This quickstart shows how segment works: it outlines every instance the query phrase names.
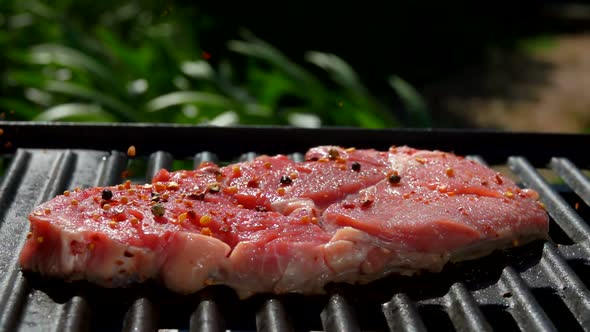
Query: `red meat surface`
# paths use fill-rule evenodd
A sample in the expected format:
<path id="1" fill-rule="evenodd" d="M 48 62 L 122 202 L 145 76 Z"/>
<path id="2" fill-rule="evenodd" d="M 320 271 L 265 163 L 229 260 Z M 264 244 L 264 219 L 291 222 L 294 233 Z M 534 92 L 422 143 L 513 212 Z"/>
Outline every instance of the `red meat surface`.
<path id="1" fill-rule="evenodd" d="M 438 271 L 448 262 L 480 257 L 494 250 L 507 248 L 548 236 L 548 217 L 538 202 L 535 191 L 518 188 L 511 180 L 478 163 L 444 152 L 418 150 L 406 147 L 393 147 L 384 152 L 324 146 L 308 150 L 304 162 L 295 162 L 284 156 L 261 156 L 252 161 L 220 167 L 206 162 L 195 170 L 172 172 L 161 170 L 150 184 L 134 185 L 128 183 L 106 188 L 92 188 L 65 193 L 37 207 L 29 216 L 31 231 L 21 253 L 20 262 L 23 269 L 69 280 L 84 279 L 110 288 L 154 278 L 176 292 L 190 293 L 212 284 L 225 284 L 235 289 L 243 296 L 261 292 L 286 292 L 319 293 L 328 282 L 368 282 L 391 273 L 412 274 L 421 270 Z"/>

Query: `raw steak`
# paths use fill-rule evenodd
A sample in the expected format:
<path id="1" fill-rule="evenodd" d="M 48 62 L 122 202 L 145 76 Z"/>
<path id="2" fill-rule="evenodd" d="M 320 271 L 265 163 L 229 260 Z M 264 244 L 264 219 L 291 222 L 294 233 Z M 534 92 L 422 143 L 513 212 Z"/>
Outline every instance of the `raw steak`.
<path id="1" fill-rule="evenodd" d="M 508 248 L 548 235 L 548 217 L 538 202 L 535 191 L 520 189 L 510 180 L 484 166 L 452 154 L 393 146 L 388 152 L 324 146 L 308 150 L 305 162 L 296 163 L 284 156 L 261 156 L 252 161 L 221 167 L 206 162 L 194 171 L 169 172 L 161 169 L 151 184 L 139 185 L 124 184 L 107 188 L 93 188 L 65 193 L 39 206 L 30 215 L 31 231 L 19 258 L 23 269 L 69 280 L 83 279 L 110 287 L 151 279 L 161 280 L 166 287 L 181 293 L 190 293 L 212 284 L 224 284 L 236 289 L 242 297 L 261 292 L 286 292 L 319 293 L 328 282 L 368 282 L 391 273 L 412 274 L 421 270 L 438 271 L 448 262 L 480 257 L 496 249 Z"/>

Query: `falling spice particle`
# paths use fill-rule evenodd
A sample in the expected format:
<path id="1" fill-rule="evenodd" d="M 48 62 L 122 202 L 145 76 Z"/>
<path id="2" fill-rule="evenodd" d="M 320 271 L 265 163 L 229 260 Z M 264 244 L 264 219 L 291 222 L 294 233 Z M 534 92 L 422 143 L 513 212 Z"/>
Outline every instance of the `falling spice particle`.
<path id="1" fill-rule="evenodd" d="M 203 56 L 201 57 L 205 60 L 207 60 L 211 59 L 211 54 L 205 51 L 203 51 L 201 55 Z"/>
<path id="2" fill-rule="evenodd" d="M 578 210 L 580 206 L 580 204 L 581 203 L 577 202 L 575 204 L 575 210 Z"/>
<path id="3" fill-rule="evenodd" d="M 0 135 L 1 137 L 4 133 L 4 130 L 0 128 Z"/>
<path id="4" fill-rule="evenodd" d="M 134 158 L 136 155 L 136 147 L 132 145 L 128 148 L 127 152 L 127 156 L 131 158 Z"/>

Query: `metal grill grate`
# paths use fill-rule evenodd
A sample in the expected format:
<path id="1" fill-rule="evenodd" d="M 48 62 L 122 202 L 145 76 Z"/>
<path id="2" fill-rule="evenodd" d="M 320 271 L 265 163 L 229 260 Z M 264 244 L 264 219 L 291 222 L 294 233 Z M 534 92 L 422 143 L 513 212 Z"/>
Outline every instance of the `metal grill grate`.
<path id="1" fill-rule="evenodd" d="M 0 329 L 4 331 L 119 331 L 151 331 L 161 329 L 200 331 L 248 330 L 277 331 L 323 330 L 330 331 L 427 331 L 489 331 L 493 330 L 554 331 L 590 330 L 590 226 L 590 181 L 583 171 L 590 163 L 590 157 L 576 151 L 590 142 L 589 135 L 547 135 L 444 131 L 369 131 L 345 129 L 299 130 L 280 128 L 212 128 L 159 126 L 89 126 L 0 123 L 5 133 L 4 138 L 20 149 L 5 152 L 3 161 L 11 160 L 0 186 Z M 179 296 L 151 284 L 125 289 L 104 289 L 82 282 L 70 284 L 21 273 L 17 264 L 17 257 L 29 227 L 26 216 L 34 206 L 70 188 L 119 184 L 123 170 L 145 161 L 145 167 L 132 178 L 136 182 L 146 182 L 160 168 L 172 169 L 189 160 L 196 165 L 203 161 L 231 161 L 253 159 L 257 153 L 291 153 L 294 160 L 302 158 L 299 152 L 318 144 L 337 144 L 351 146 L 384 148 L 392 144 L 406 144 L 421 148 L 435 148 L 473 155 L 476 161 L 493 164 L 506 164 L 522 185 L 537 190 L 551 217 L 551 242 L 531 244 L 477 260 L 449 266 L 441 273 L 408 277 L 392 276 L 364 286 L 329 285 L 327 295 L 306 296 L 300 295 L 259 295 L 241 302 L 231 290 L 220 286 L 211 287 L 191 296 Z M 560 184 L 550 184 L 538 172 L 545 164 L 564 181 Z M 131 164 L 123 152 L 129 144 L 137 144 L 140 156 Z M 127 132 L 115 143 L 111 136 Z M 72 138 L 82 132 L 81 138 Z"/>

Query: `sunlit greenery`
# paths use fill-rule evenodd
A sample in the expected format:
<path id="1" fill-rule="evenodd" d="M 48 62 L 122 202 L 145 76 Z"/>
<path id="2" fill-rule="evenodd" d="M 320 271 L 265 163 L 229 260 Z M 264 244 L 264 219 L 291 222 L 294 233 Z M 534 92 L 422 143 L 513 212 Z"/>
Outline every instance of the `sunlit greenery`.
<path id="1" fill-rule="evenodd" d="M 352 67 L 336 55 L 309 50 L 301 59 L 291 59 L 276 48 L 246 31 L 242 31 L 239 39 L 227 41 L 227 49 L 235 56 L 212 62 L 208 53 L 199 46 L 200 34 L 212 28 L 210 22 L 216 18 L 203 16 L 193 7 L 189 10 L 149 1 L 112 1 L 85 3 L 62 0 L 47 2 L 36 0 L 9 0 L 0 2 L 0 76 L 0 110 L 17 120 L 62 121 L 207 123 L 219 125 L 246 124 L 273 124 L 307 126 L 331 125 L 373 127 L 412 126 L 428 126 L 430 122 L 425 103 L 411 85 L 396 76 L 390 76 L 391 93 L 398 95 L 408 113 L 403 123 L 365 87 Z"/>

